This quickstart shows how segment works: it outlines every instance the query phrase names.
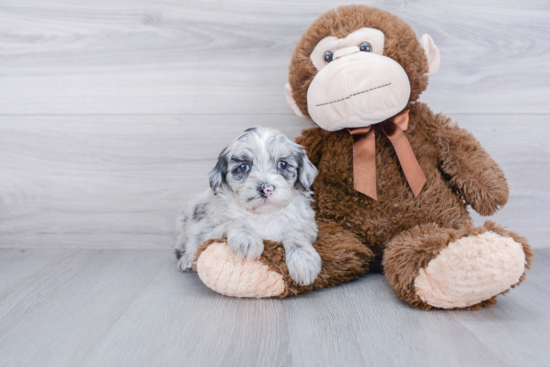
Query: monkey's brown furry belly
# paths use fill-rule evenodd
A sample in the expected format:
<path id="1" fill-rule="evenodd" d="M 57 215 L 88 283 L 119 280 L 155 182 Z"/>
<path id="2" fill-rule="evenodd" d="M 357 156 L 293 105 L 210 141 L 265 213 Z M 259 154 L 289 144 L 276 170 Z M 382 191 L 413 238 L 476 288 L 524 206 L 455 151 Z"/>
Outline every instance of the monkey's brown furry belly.
<path id="1" fill-rule="evenodd" d="M 353 233 L 368 247 L 373 251 L 377 258 L 372 267 L 376 268 L 381 259 L 386 244 L 394 237 L 400 233 L 422 223 L 434 223 L 447 228 L 456 228 L 466 225 L 471 219 L 464 203 L 443 180 L 431 180 L 417 199 L 412 194 L 406 182 L 396 185 L 388 190 L 379 190 L 377 201 L 354 191 L 342 190 L 342 187 L 326 187 L 319 188 L 320 195 L 316 195 L 314 206 L 318 219 L 328 219 Z"/>

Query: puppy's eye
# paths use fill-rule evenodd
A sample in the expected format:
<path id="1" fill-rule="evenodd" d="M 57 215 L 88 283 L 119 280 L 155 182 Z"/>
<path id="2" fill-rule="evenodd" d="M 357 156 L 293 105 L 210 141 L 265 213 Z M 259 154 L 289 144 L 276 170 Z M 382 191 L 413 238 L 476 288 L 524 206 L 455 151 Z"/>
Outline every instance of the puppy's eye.
<path id="1" fill-rule="evenodd" d="M 240 173 L 244 173 L 248 171 L 250 167 L 246 164 L 243 164 L 237 167 L 237 171 Z"/>
<path id="2" fill-rule="evenodd" d="M 372 47 L 370 43 L 368 42 L 362 42 L 359 46 L 360 51 L 366 52 L 370 52 L 372 51 Z"/>
<path id="3" fill-rule="evenodd" d="M 324 54 L 324 59 L 325 63 L 328 63 L 332 61 L 333 59 L 333 52 L 331 51 L 326 51 Z"/>
<path id="4" fill-rule="evenodd" d="M 278 164 L 278 168 L 284 170 L 286 169 L 288 165 L 287 163 L 283 161 L 279 161 Z"/>

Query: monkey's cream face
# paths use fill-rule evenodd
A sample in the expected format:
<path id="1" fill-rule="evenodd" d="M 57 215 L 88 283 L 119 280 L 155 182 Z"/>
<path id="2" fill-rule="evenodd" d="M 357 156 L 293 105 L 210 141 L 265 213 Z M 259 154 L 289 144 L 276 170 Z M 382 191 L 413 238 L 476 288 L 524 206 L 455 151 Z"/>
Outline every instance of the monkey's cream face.
<path id="1" fill-rule="evenodd" d="M 325 130 L 334 131 L 350 128 L 365 127 L 381 122 L 399 113 L 407 106 L 411 93 L 411 86 L 406 71 L 398 62 L 384 54 L 385 37 L 382 31 L 372 28 L 361 28 L 349 34 L 344 38 L 329 36 L 318 42 L 310 55 L 310 60 L 318 71 L 311 81 L 307 91 L 307 105 L 308 113 L 314 122 Z M 419 40 L 428 59 L 429 75 L 434 75 L 439 66 L 439 52 L 430 36 L 425 35 Z M 294 101 L 288 83 L 286 87 L 287 100 L 297 114 L 301 114 Z"/>
<path id="2" fill-rule="evenodd" d="M 370 28 L 362 28 L 341 39 L 330 36 L 323 39 L 317 44 L 310 57 L 314 65 L 319 71 L 310 85 L 307 94 L 308 112 L 313 120 L 322 128 L 331 131 L 347 128 L 363 127 L 380 122 L 398 113 L 406 107 L 410 94 L 410 84 L 406 72 L 396 61 L 383 55 L 384 45 L 384 35 L 381 31 Z"/>

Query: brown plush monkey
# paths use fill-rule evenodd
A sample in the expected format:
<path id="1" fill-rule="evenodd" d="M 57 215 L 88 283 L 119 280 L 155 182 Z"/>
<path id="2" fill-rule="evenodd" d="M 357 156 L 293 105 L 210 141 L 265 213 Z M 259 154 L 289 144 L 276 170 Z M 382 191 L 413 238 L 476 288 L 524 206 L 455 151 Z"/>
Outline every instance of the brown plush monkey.
<path id="1" fill-rule="evenodd" d="M 489 221 L 482 227 L 474 227 L 467 211 L 468 204 L 481 215 L 491 215 L 508 201 L 508 188 L 503 172 L 471 134 L 457 126 L 441 114 L 436 115 L 424 104 L 416 101 L 439 66 L 439 52 L 430 36 L 424 35 L 418 41 L 412 28 L 399 18 L 387 12 L 366 6 L 356 5 L 342 7 L 324 14 L 307 29 L 296 47 L 290 66 L 289 83 L 285 88 L 288 102 L 297 114 L 310 117 L 319 127 L 303 131 L 297 142 L 305 146 L 309 157 L 320 171 L 314 186 L 319 238 L 314 245 L 322 259 L 322 271 L 312 286 L 300 287 L 288 276 L 282 244 L 266 241 L 264 255 L 257 261 L 238 260 L 222 240 L 209 241 L 202 246 L 197 263 L 198 274 L 207 286 L 228 296 L 282 297 L 339 284 L 376 270 L 383 270 L 391 286 L 400 298 L 417 308 L 476 309 L 496 303 L 496 297 L 523 281 L 533 253 L 525 239 Z"/>

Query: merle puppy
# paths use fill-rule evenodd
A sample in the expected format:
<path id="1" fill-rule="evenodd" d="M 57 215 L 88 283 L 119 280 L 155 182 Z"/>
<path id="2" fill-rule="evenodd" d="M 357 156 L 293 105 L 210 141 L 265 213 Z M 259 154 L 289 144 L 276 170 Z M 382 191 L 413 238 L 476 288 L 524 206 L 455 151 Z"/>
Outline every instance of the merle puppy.
<path id="1" fill-rule="evenodd" d="M 214 168 L 210 174 L 210 188 L 188 203 L 179 224 L 179 232 L 176 250 L 179 258 L 178 267 L 184 272 L 192 269 L 194 257 L 198 247 L 207 239 L 227 238 L 228 245 L 240 258 L 257 259 L 262 253 L 264 248 L 263 239 L 282 242 L 286 253 L 286 262 L 291 277 L 300 285 L 309 285 L 315 280 L 321 268 L 321 258 L 311 244 L 316 240 L 318 231 L 311 206 L 312 196 L 310 189 L 318 171 L 308 158 L 303 147 L 291 141 L 279 131 L 263 127 L 256 127 L 247 130 L 222 151 Z"/>

